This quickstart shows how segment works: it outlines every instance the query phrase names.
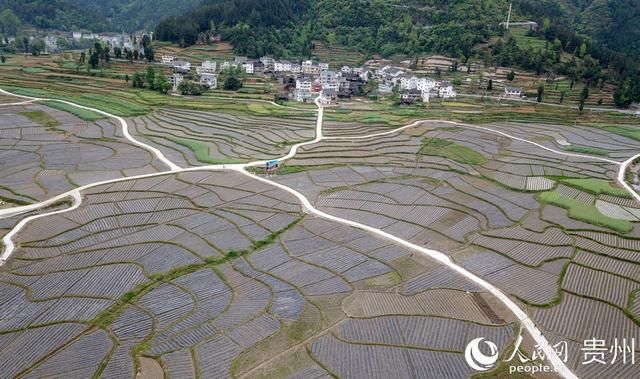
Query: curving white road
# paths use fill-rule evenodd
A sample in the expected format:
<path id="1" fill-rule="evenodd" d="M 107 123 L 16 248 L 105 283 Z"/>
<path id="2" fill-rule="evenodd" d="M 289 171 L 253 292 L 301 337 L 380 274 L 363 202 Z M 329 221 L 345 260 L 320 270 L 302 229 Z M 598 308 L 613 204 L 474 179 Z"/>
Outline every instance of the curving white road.
<path id="1" fill-rule="evenodd" d="M 376 228 L 360 223 L 334 216 L 316 209 L 304 195 L 292 188 L 248 172 L 245 168 L 265 165 L 265 160 L 251 162 L 244 164 L 216 165 L 182 168 L 167 159 L 161 151 L 137 140 L 130 135 L 126 121 L 119 117 L 97 109 L 83 106 L 62 100 L 34 98 L 26 96 L 16 95 L 0 89 L 0 93 L 28 99 L 28 101 L 13 104 L 24 104 L 36 101 L 56 101 L 117 119 L 122 126 L 123 134 L 130 142 L 151 152 L 161 161 L 169 167 L 168 171 L 102 181 L 80 187 L 37 204 L 0 210 L 0 218 L 10 217 L 52 205 L 60 201 L 70 197 L 74 203 L 70 208 L 28 217 L 20 221 L 3 239 L 5 250 L 0 258 L 0 265 L 4 264 L 15 248 L 12 238 L 30 221 L 51 215 L 68 212 L 79 207 L 82 201 L 81 191 L 94 187 L 117 182 L 191 171 L 214 170 L 230 170 L 240 173 L 253 179 L 281 189 L 293 195 L 300 201 L 304 212 L 332 221 L 360 229 L 387 239 L 432 258 L 473 282 L 492 294 L 514 314 L 545 354 L 549 362 L 560 376 L 567 378 L 577 378 L 558 356 L 547 340 L 535 324 L 523 310 L 498 288 L 452 261 L 449 256 L 441 252 L 419 246 Z M 640 203 L 640 197 L 624 180 L 625 171 L 631 162 L 638 158 L 640 154 L 624 162 L 619 162 L 600 157 L 569 153 L 552 149 L 537 143 L 493 129 L 474 125 L 449 122 L 458 126 L 477 129 L 496 134 L 533 145 L 555 154 L 596 160 L 620 166 L 618 180 Z M 290 149 L 289 153 L 278 160 L 283 161 L 294 157 L 300 147 L 317 143 L 323 140 L 360 140 L 393 134 L 418 125 L 424 120 L 389 131 L 364 136 L 342 137 L 324 137 L 322 131 L 324 108 L 317 97 L 318 116 L 316 122 L 316 136 L 313 140 L 296 144 Z"/>

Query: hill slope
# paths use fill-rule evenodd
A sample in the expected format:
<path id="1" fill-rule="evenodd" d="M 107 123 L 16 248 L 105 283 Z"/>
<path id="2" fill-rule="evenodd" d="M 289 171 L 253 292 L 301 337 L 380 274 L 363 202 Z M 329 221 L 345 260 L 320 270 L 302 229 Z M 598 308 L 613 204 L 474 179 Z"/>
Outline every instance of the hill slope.
<path id="1" fill-rule="evenodd" d="M 25 26 L 32 26 L 41 29 L 57 29 L 61 30 L 84 29 L 89 29 L 93 31 L 102 31 L 107 29 L 109 25 L 106 19 L 71 4 L 63 0 L 0 0 L 0 8 L 3 12 L 3 16 L 7 16 L 8 11 L 12 12 L 20 21 Z"/>
<path id="2" fill-rule="evenodd" d="M 93 14 L 96 14 L 109 20 L 113 29 L 129 31 L 146 30 L 152 29 L 161 19 L 167 17 L 185 13 L 189 11 L 199 4 L 201 0 L 155 0 L 151 1 L 145 0 L 64 0 L 67 2 L 82 8 Z"/>

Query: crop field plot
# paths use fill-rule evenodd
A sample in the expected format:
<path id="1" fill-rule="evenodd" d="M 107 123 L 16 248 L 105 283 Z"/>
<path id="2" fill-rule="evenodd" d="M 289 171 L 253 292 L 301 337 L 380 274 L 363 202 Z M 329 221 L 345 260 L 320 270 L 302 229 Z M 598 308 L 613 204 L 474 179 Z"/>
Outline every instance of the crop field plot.
<path id="1" fill-rule="evenodd" d="M 14 103 L 23 101 L 25 100 L 17 97 L 0 94 L 0 104 L 2 104 L 2 105 Z"/>
<path id="2" fill-rule="evenodd" d="M 622 160 L 634 155 L 637 150 L 638 141 L 623 134 L 613 133 L 605 128 L 588 127 L 579 125 L 573 126 L 515 123 L 500 123 L 486 125 L 515 136 L 532 140 L 549 147 L 574 153 L 607 157 Z"/>
<path id="3" fill-rule="evenodd" d="M 500 288 L 527 306 L 536 321 L 540 322 L 550 336 L 580 342 L 595 335 L 605 338 L 621 335 L 638 340 L 640 311 L 640 217 L 640 205 L 615 183 L 618 166 L 597 158 L 622 160 L 637 153 L 637 141 L 598 129 L 516 124 L 494 124 L 489 127 L 518 137 L 528 139 L 554 150 L 571 152 L 569 146 L 582 146 L 579 157 L 556 154 L 531 144 L 488 132 L 430 122 L 395 135 L 354 140 L 335 139 L 302 148 L 297 156 L 288 163 L 292 173 L 276 177 L 277 181 L 301 191 L 324 212 L 372 226 L 417 244 L 449 253 L 454 261 Z M 416 297 L 435 286 L 474 291 L 473 285 L 445 275 L 436 270 L 429 270 L 408 279 L 399 287 L 404 296 Z M 350 316 L 379 317 L 388 310 L 377 295 L 366 294 L 349 303 Z M 405 297 L 389 294 L 386 301 L 396 304 L 395 314 L 413 314 L 423 302 L 407 302 Z M 342 348 L 351 341 L 336 333 L 317 346 L 319 354 Z M 576 321 L 574 314 L 589 315 L 588 325 Z M 594 369 L 579 368 L 586 377 L 598 377 Z M 619 364 L 614 371 L 624 376 L 632 372 Z M 335 370 L 349 374 L 336 360 Z M 607 155 L 593 154 L 593 149 L 607 150 Z M 614 318 L 616 326 L 614 331 L 609 325 Z M 467 308 L 463 313 L 473 315 Z"/>
<path id="4" fill-rule="evenodd" d="M 0 198 L 13 203 L 26 203 L 44 200 L 79 186 L 97 181 L 139 174 L 155 172 L 165 168 L 148 152 L 127 142 L 122 136 L 119 126 L 107 119 L 91 122 L 84 121 L 68 113 L 40 105 L 33 105 L 0 107 Z"/>
<path id="5" fill-rule="evenodd" d="M 231 163 L 273 158 L 286 154 L 291 145 L 314 138 L 314 122 L 312 118 L 285 118 L 238 116 L 230 114 L 189 111 L 167 109 L 153 113 L 148 116 L 131 119 L 137 136 L 163 151 L 169 159 L 181 166 Z"/>
<path id="6" fill-rule="evenodd" d="M 149 373 L 159 370 L 172 377 L 268 376 L 278 372 L 300 377 L 325 372 L 355 372 L 365 361 L 361 352 L 371 348 L 378 355 L 377 365 L 387 366 L 396 354 L 412 356 L 400 364 L 405 371 L 419 359 L 421 372 L 443 369 L 437 362 L 445 358 L 456 374 L 467 373 L 461 340 L 490 333 L 501 346 L 512 343 L 515 325 L 513 317 L 488 294 L 434 262 L 416 258 L 413 252 L 359 230 L 303 214 L 296 198 L 283 191 L 232 172 L 195 171 L 122 181 L 85 190 L 81 207 L 32 221 L 13 238 L 18 247 L 10 260 L 0 269 L 0 297 L 6 317 L 0 318 L 0 359 L 11 364 L 5 373 L 10 376 L 134 377 L 136 372 Z M 347 365 L 325 344 L 335 343 L 352 351 L 353 360 Z M 404 330 L 402 340 L 390 340 L 386 324 Z M 438 330 L 461 332 L 455 341 L 447 342 Z M 15 220 L 5 218 L 1 228 L 9 229 Z M 375 328 L 368 334 L 362 334 L 369 321 Z M 437 278 L 427 283 L 421 277 Z"/>

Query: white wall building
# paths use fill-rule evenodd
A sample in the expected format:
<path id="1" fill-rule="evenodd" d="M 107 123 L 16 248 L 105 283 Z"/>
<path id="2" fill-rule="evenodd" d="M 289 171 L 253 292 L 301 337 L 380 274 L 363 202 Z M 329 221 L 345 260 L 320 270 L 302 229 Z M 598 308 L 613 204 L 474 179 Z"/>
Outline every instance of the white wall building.
<path id="1" fill-rule="evenodd" d="M 161 59 L 161 63 L 164 64 L 168 65 L 172 64 L 175 59 L 175 56 L 169 55 L 162 55 Z"/>
<path id="2" fill-rule="evenodd" d="M 428 91 L 436 87 L 436 82 L 434 79 L 427 77 L 422 77 L 417 79 L 416 84 L 416 89 L 417 89 L 421 91 Z"/>
<path id="3" fill-rule="evenodd" d="M 276 61 L 274 64 L 274 71 L 277 72 L 290 72 L 291 70 L 291 62 L 287 61 Z"/>
<path id="4" fill-rule="evenodd" d="M 440 86 L 439 93 L 439 97 L 445 99 L 452 98 L 456 98 L 456 93 L 455 91 L 452 83 L 448 81 L 443 81 Z"/>
<path id="5" fill-rule="evenodd" d="M 297 74 L 302 73 L 302 66 L 298 64 L 291 64 L 291 69 L 290 71 L 295 74 Z"/>
<path id="6" fill-rule="evenodd" d="M 206 86 L 211 89 L 215 89 L 217 86 L 217 77 L 215 74 L 211 73 L 203 73 L 200 78 L 200 83 L 201 85 Z"/>
<path id="7" fill-rule="evenodd" d="M 177 90 L 178 86 L 183 82 L 184 78 L 182 74 L 178 73 L 174 73 L 174 74 L 169 75 L 168 79 L 172 85 L 174 91 Z"/>
<path id="8" fill-rule="evenodd" d="M 214 61 L 210 61 L 208 60 L 201 63 L 201 66 L 197 67 L 196 68 L 197 73 L 200 75 L 204 73 L 215 73 L 215 72 L 217 68 L 217 63 Z"/>
<path id="9" fill-rule="evenodd" d="M 185 73 L 190 72 L 191 68 L 191 63 L 187 61 L 179 60 L 177 60 L 173 62 L 173 67 L 178 71 L 182 73 Z"/>
<path id="10" fill-rule="evenodd" d="M 242 66 L 244 71 L 248 74 L 254 74 L 254 62 L 252 61 L 248 61 L 242 64 Z"/>

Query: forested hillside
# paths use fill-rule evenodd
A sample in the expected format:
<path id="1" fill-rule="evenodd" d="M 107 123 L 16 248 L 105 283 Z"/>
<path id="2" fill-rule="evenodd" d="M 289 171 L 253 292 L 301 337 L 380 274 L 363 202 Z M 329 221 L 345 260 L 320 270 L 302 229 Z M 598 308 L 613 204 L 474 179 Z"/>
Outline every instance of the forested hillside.
<path id="1" fill-rule="evenodd" d="M 65 0 L 67 2 L 81 7 L 92 14 L 100 15 L 108 20 L 114 30 L 124 30 L 130 32 L 141 30 L 148 30 L 153 29 L 160 19 L 175 15 L 186 13 L 200 3 L 200 0 L 155 0 L 151 1 L 145 0 Z"/>
<path id="2" fill-rule="evenodd" d="M 159 23 L 155 30 L 156 38 L 186 45 L 194 44 L 205 33 L 213 34 L 220 33 L 225 40 L 231 41 L 238 53 L 254 56 L 268 53 L 283 56 L 290 54 L 310 54 L 311 32 L 308 27 L 309 8 L 309 0 L 205 0 L 198 8 L 181 16 L 168 18 Z"/>
<path id="3" fill-rule="evenodd" d="M 11 30 L 7 31 L 3 31 L 7 26 L 16 24 L 35 27 L 41 29 L 56 29 L 60 30 L 87 29 L 94 31 L 100 31 L 107 30 L 109 24 L 104 17 L 99 14 L 92 13 L 71 4 L 63 0 L 0 0 L 0 30 L 9 35 L 9 31 L 13 31 L 13 27 L 9 26 Z"/>

